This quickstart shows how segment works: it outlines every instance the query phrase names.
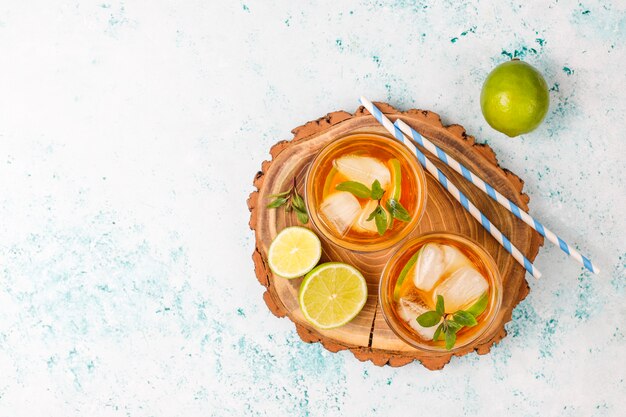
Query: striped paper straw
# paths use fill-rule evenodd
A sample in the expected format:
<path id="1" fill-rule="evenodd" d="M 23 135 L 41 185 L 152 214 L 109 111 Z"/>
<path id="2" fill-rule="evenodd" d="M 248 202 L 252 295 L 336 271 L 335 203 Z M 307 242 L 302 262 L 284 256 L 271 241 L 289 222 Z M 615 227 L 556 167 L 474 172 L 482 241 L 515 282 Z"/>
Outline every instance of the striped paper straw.
<path id="1" fill-rule="evenodd" d="M 461 175 L 517 217 L 535 230 L 554 244 L 593 273 L 598 274 L 599 270 L 589 259 L 581 254 L 574 248 L 569 245 L 562 239 L 530 215 L 504 196 L 483 180 L 430 141 L 401 120 L 397 118 L 395 125 L 403 132 L 445 164 Z"/>
<path id="2" fill-rule="evenodd" d="M 364 97 L 360 97 L 360 102 L 375 118 L 381 124 L 398 140 L 406 145 L 409 149 L 415 153 L 419 162 L 476 220 L 480 222 L 485 229 L 512 255 L 514 259 L 528 271 L 531 275 L 537 279 L 541 277 L 541 273 L 522 253 L 517 247 L 513 245 L 507 237 L 494 225 L 489 220 L 432 162 L 426 158 L 424 154 L 406 137 L 400 129 L 396 126 L 372 103 Z"/>

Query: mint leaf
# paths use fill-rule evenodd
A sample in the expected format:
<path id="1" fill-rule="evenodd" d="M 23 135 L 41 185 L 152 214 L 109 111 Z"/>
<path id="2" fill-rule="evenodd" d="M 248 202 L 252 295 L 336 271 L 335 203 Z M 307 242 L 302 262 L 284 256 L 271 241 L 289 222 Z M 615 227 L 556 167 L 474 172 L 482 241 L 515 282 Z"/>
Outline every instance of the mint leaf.
<path id="1" fill-rule="evenodd" d="M 376 200 L 380 200 L 384 194 L 385 191 L 383 190 L 379 181 L 375 180 L 372 184 L 371 191 L 371 199 Z"/>
<path id="2" fill-rule="evenodd" d="M 469 307 L 466 311 L 471 314 L 475 317 L 479 316 L 486 308 L 488 304 L 489 300 L 489 297 L 487 292 L 485 292 L 473 305 Z"/>
<path id="3" fill-rule="evenodd" d="M 455 333 L 459 331 L 463 326 L 460 324 L 454 321 L 450 320 L 446 320 L 447 329 Z"/>
<path id="4" fill-rule="evenodd" d="M 289 190 L 275 194 L 273 194 L 269 195 L 270 198 L 283 197 L 284 197 L 290 194 L 291 190 L 291 189 Z"/>
<path id="5" fill-rule="evenodd" d="M 417 317 L 417 321 L 421 326 L 426 327 L 432 327 L 436 325 L 441 319 L 441 315 L 435 311 L 429 311 L 425 313 L 424 313 Z"/>
<path id="6" fill-rule="evenodd" d="M 387 215 L 384 209 L 379 205 L 370 213 L 370 214 L 366 220 L 367 221 L 375 220 L 376 227 L 379 235 L 383 235 L 387 229 L 388 224 L 387 219 Z"/>
<path id="7" fill-rule="evenodd" d="M 397 219 L 401 221 L 407 222 L 411 220 L 411 217 L 406 209 L 402 206 L 400 202 L 394 199 L 387 200 L 386 206 L 393 218 Z"/>
<path id="8" fill-rule="evenodd" d="M 387 229 L 388 222 L 387 221 L 387 217 L 386 213 L 382 207 L 378 206 L 378 210 L 379 209 L 375 215 L 375 221 L 378 233 L 382 236 L 385 232 Z"/>
<path id="9" fill-rule="evenodd" d="M 370 198 L 372 192 L 368 187 L 361 183 L 354 181 L 346 181 L 336 185 L 335 189 L 342 191 L 346 191 L 351 193 L 357 197 L 362 198 Z"/>
<path id="10" fill-rule="evenodd" d="M 296 210 L 296 215 L 300 223 L 305 224 L 307 224 L 309 220 L 309 217 L 307 213 L 302 211 Z"/>
<path id="11" fill-rule="evenodd" d="M 452 348 L 456 341 L 456 333 L 453 331 L 449 330 L 445 332 L 445 346 L 447 350 L 453 349 Z"/>
<path id="12" fill-rule="evenodd" d="M 379 211 L 380 206 L 377 206 L 370 214 L 366 220 L 366 221 L 370 221 L 375 218 L 375 217 Z"/>
<path id="13" fill-rule="evenodd" d="M 431 340 L 436 341 L 440 339 L 441 333 L 443 329 L 443 324 L 440 324 L 437 328 L 433 336 L 433 339 Z"/>
<path id="14" fill-rule="evenodd" d="M 476 325 L 477 323 L 476 318 L 470 313 L 466 311 L 460 310 L 453 314 L 454 322 L 455 322 L 463 326 L 466 326 L 471 327 Z"/>
<path id="15" fill-rule="evenodd" d="M 437 295 L 436 308 L 437 313 L 443 316 L 445 312 L 444 304 L 444 300 L 442 295 Z"/>
<path id="16" fill-rule="evenodd" d="M 277 208 L 287 203 L 288 199 L 289 198 L 283 197 L 279 197 L 274 200 L 267 205 L 267 208 Z"/>
<path id="17" fill-rule="evenodd" d="M 299 210 L 300 211 L 306 212 L 306 209 L 304 201 L 300 195 L 296 192 L 294 192 L 292 199 L 292 203 L 295 209 Z"/>

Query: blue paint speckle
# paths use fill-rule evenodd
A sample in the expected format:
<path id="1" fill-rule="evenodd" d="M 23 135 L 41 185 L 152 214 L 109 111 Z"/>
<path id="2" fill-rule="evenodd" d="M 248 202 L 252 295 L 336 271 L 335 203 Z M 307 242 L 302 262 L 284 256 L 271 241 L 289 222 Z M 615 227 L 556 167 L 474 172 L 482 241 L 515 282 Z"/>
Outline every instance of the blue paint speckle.
<path id="1" fill-rule="evenodd" d="M 468 29 L 461 32 L 459 36 L 459 37 L 454 37 L 450 39 L 451 44 L 452 43 L 456 43 L 459 39 L 459 38 L 460 37 L 464 37 L 471 33 L 476 33 L 476 26 L 473 26 Z"/>
<path id="2" fill-rule="evenodd" d="M 501 55 L 509 58 L 510 59 L 516 58 L 523 59 L 530 55 L 535 55 L 539 52 L 535 48 L 524 46 L 522 46 L 518 49 L 514 49 L 512 52 L 504 49 L 501 51 Z"/>

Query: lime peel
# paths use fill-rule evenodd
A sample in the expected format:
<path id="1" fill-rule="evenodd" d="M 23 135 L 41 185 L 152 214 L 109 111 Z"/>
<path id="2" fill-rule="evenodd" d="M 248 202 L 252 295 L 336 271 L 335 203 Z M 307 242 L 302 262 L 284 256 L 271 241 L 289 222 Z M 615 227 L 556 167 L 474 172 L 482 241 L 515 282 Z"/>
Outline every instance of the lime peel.
<path id="1" fill-rule="evenodd" d="M 400 297 L 400 290 L 403 283 L 410 270 L 413 268 L 418 258 L 422 251 L 423 247 L 419 251 L 414 254 L 405 265 L 401 271 L 395 286 L 393 295 L 395 301 L 398 301 Z"/>
<path id="2" fill-rule="evenodd" d="M 394 158 L 389 160 L 390 169 L 392 181 L 392 198 L 399 201 L 401 197 L 401 181 L 402 177 L 400 160 Z"/>

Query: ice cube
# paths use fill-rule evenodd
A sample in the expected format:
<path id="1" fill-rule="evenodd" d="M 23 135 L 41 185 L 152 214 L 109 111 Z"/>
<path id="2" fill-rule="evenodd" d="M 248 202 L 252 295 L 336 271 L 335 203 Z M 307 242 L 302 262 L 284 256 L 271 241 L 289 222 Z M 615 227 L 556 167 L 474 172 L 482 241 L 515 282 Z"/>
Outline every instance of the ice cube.
<path id="1" fill-rule="evenodd" d="M 353 194 L 344 191 L 340 191 L 331 194 L 324 199 L 320 206 L 320 211 L 335 228 L 338 233 L 342 235 L 345 233 L 355 220 L 360 213 L 361 207 L 359 202 Z"/>
<path id="2" fill-rule="evenodd" d="M 369 221 L 367 220 L 370 214 L 377 208 L 378 202 L 374 200 L 370 200 L 361 210 L 356 221 L 353 226 L 355 230 L 362 232 L 366 232 L 377 233 L 377 228 L 374 219 Z"/>
<path id="3" fill-rule="evenodd" d="M 443 250 L 444 261 L 445 267 L 443 273 L 444 275 L 453 273 L 460 268 L 464 266 L 470 266 L 471 264 L 470 260 L 458 249 L 456 247 L 448 245 L 441 245 L 441 249 Z"/>
<path id="4" fill-rule="evenodd" d="M 412 272 L 414 285 L 418 288 L 425 291 L 430 291 L 441 276 L 445 268 L 444 259 L 444 253 L 442 250 L 440 245 L 435 243 L 428 243 L 422 248 Z"/>
<path id="5" fill-rule="evenodd" d="M 350 155 L 345 155 L 334 160 L 334 164 L 338 171 L 351 181 L 359 182 L 371 188 L 372 183 L 377 179 L 380 183 L 382 188 L 386 190 L 390 183 L 390 173 L 387 167 L 383 162 L 376 158 L 366 156 Z"/>
<path id="6" fill-rule="evenodd" d="M 426 340 L 432 340 L 434 333 L 438 326 L 426 327 L 421 326 L 416 320 L 418 316 L 430 310 L 421 299 L 414 300 L 412 301 L 405 298 L 400 298 L 399 303 L 400 304 L 399 313 L 402 319 L 405 320 L 416 333 Z"/>
<path id="7" fill-rule="evenodd" d="M 442 295 L 444 299 L 445 313 L 453 313 L 457 311 L 468 307 L 484 293 L 488 290 L 489 286 L 487 281 L 480 272 L 470 266 L 463 266 L 452 274 L 436 287 L 433 293 L 433 302 L 435 302 L 438 295 Z"/>

